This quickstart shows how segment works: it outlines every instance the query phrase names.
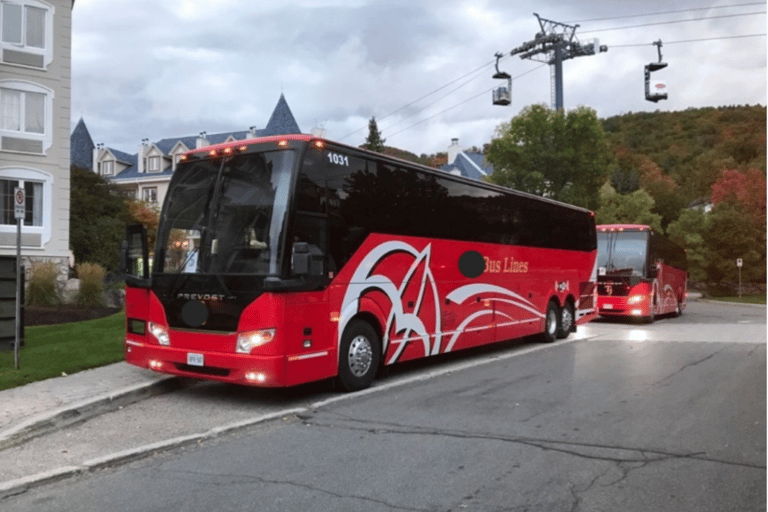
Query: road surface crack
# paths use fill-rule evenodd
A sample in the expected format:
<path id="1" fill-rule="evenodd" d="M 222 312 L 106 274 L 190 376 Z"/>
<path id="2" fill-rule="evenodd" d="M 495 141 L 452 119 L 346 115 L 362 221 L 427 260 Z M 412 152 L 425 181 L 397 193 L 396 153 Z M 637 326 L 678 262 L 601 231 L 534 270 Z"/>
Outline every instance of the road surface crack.
<path id="1" fill-rule="evenodd" d="M 676 453 L 655 449 L 609 445 L 594 443 L 516 436 L 451 429 L 435 428 L 376 421 L 361 420 L 337 414 L 343 421 L 323 420 L 315 417 L 303 421 L 305 425 L 319 428 L 342 429 L 364 432 L 375 435 L 415 435 L 448 437 L 473 440 L 488 440 L 525 445 L 545 451 L 557 452 L 586 459 L 611 462 L 619 464 L 639 464 L 640 466 L 628 468 L 629 471 L 653 462 L 660 462 L 676 459 L 686 459 L 765 470 L 767 466 L 743 462 L 724 460 L 706 456 L 706 452 Z M 626 455 L 610 453 L 588 453 L 587 450 L 613 452 L 626 452 Z"/>
<path id="2" fill-rule="evenodd" d="M 338 493 L 331 490 L 306 483 L 288 480 L 271 479 L 255 475 L 216 473 L 188 470 L 166 469 L 162 471 L 166 475 L 175 474 L 180 477 L 184 476 L 205 477 L 202 481 L 196 479 L 194 483 L 198 484 L 227 486 L 238 485 L 251 485 L 255 483 L 270 485 L 280 485 L 289 486 L 327 495 L 334 498 L 343 499 L 359 500 L 385 506 L 393 510 L 400 510 L 416 512 L 431 512 L 433 509 L 410 507 L 360 495 Z M 222 480 L 214 482 L 211 477 Z"/>
<path id="3" fill-rule="evenodd" d="M 660 384 L 671 379 L 676 375 L 684 371 L 689 368 L 696 366 L 712 358 L 725 350 L 728 347 L 725 347 L 705 357 L 693 362 L 686 364 L 676 371 L 664 378 L 657 381 L 653 383 L 653 385 Z"/>

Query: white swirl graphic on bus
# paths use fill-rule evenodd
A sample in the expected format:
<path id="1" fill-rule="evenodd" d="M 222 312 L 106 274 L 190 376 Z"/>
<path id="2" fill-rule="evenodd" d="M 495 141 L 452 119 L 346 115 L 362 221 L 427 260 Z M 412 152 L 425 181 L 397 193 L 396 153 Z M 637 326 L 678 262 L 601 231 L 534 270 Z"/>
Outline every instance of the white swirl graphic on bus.
<path id="1" fill-rule="evenodd" d="M 451 351 L 461 335 L 476 330 L 488 329 L 487 325 L 479 327 L 469 327 L 476 319 L 490 315 L 496 315 L 496 325 L 502 327 L 539 320 L 545 316 L 529 301 L 517 294 L 494 284 L 476 283 L 461 286 L 447 294 L 445 298 L 457 305 L 477 303 L 476 298 L 482 294 L 482 309 L 468 314 L 452 332 L 442 332 L 441 303 L 436 282 L 430 266 L 431 260 L 431 243 L 420 251 L 408 244 L 400 241 L 389 241 L 378 246 L 368 253 L 355 270 L 343 299 L 339 321 L 338 340 L 339 344 L 347 323 L 359 312 L 362 299 L 369 293 L 378 292 L 386 296 L 391 305 L 384 329 L 382 343 L 382 353 L 386 355 L 390 346 L 396 347 L 385 364 L 392 364 L 398 360 L 409 343 L 414 342 L 422 346 L 424 356 L 435 355 L 441 352 L 444 338 L 448 340 L 443 352 Z M 398 286 L 391 278 L 380 273 L 382 265 L 391 256 L 409 254 L 413 260 Z M 414 286 L 418 287 L 416 301 L 409 301 L 407 313 L 404 298 L 407 290 L 413 291 Z M 510 308 L 514 311 L 501 311 Z"/>

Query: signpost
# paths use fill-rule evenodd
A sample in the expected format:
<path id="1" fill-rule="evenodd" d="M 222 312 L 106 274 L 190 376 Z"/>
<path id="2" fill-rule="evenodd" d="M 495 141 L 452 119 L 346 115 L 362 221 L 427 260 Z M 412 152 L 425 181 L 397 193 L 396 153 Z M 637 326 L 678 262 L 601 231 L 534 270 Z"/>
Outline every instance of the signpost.
<path id="1" fill-rule="evenodd" d="M 741 257 L 737 259 L 737 264 L 739 275 L 739 296 L 741 299 L 742 295 L 742 286 L 741 269 L 743 265 L 743 261 Z"/>
<path id="2" fill-rule="evenodd" d="M 16 319 L 16 325 L 14 347 L 14 366 L 17 371 L 19 368 L 19 353 L 21 322 L 20 318 L 21 302 L 20 304 L 21 294 L 21 227 L 26 213 L 25 200 L 25 192 L 24 188 L 14 187 L 14 206 L 15 218 L 17 222 L 17 254 L 16 299 L 15 309 Z"/>

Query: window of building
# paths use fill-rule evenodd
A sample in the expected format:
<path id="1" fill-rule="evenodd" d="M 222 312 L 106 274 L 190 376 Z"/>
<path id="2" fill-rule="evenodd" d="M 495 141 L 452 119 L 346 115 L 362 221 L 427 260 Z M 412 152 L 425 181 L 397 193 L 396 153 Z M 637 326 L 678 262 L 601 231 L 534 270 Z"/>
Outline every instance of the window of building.
<path id="1" fill-rule="evenodd" d="M 0 179 L 0 196 L 2 199 L 2 218 L 1 223 L 4 225 L 16 225 L 13 193 L 16 187 L 24 188 L 26 197 L 25 202 L 26 209 L 25 216 L 23 223 L 24 226 L 42 226 L 42 202 L 43 198 L 42 195 L 43 183 L 34 181 L 24 180 L 18 180 Z"/>
<path id="2" fill-rule="evenodd" d="M 113 175 L 114 173 L 114 161 L 112 160 L 108 160 L 101 162 L 101 175 L 106 176 Z"/>
<path id="3" fill-rule="evenodd" d="M 142 189 L 142 200 L 151 203 L 157 203 L 157 187 L 148 187 Z"/>
<path id="4" fill-rule="evenodd" d="M 40 0 L 0 0 L 0 16 L 3 20 L 0 24 L 0 43 L 2 47 L 2 61 L 6 63 L 42 68 L 46 67 L 52 61 L 53 53 L 53 6 Z"/>
<path id="5" fill-rule="evenodd" d="M 1 167 L 0 172 L 0 246 L 15 246 L 17 225 L 15 217 L 13 194 L 15 187 L 23 188 L 25 192 L 25 217 L 23 221 L 22 238 L 22 245 L 26 247 L 43 247 L 50 242 L 53 226 L 53 177 L 49 174 L 42 171 L 30 168 L 14 167 Z"/>
<path id="6" fill-rule="evenodd" d="M 0 150 L 15 151 L 30 153 L 43 153 L 52 145 L 52 123 L 53 91 L 35 83 L 17 80 L 0 80 Z"/>

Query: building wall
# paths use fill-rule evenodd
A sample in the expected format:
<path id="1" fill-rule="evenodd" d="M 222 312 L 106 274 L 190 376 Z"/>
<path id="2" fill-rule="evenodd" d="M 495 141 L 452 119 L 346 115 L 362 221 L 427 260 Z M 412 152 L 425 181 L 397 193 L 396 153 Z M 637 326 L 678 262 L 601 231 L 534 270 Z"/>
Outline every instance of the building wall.
<path id="1" fill-rule="evenodd" d="M 52 60 L 43 68 L 13 64 L 0 59 L 0 88 L 4 83 L 11 88 L 23 83 L 42 88 L 52 97 L 52 103 L 45 105 L 46 138 L 50 132 L 51 142 L 43 142 L 43 152 L 28 152 L 0 147 L 0 179 L 21 179 L 33 182 L 42 182 L 42 226 L 22 226 L 22 257 L 28 261 L 54 261 L 59 265 L 62 275 L 66 275 L 69 256 L 70 162 L 70 131 L 72 20 L 73 0 L 19 0 L 33 7 L 48 7 L 53 9 L 52 22 L 52 37 L 46 37 L 46 46 L 52 50 Z M 16 225 L 1 224 L 0 229 L 0 255 L 16 255 Z"/>

